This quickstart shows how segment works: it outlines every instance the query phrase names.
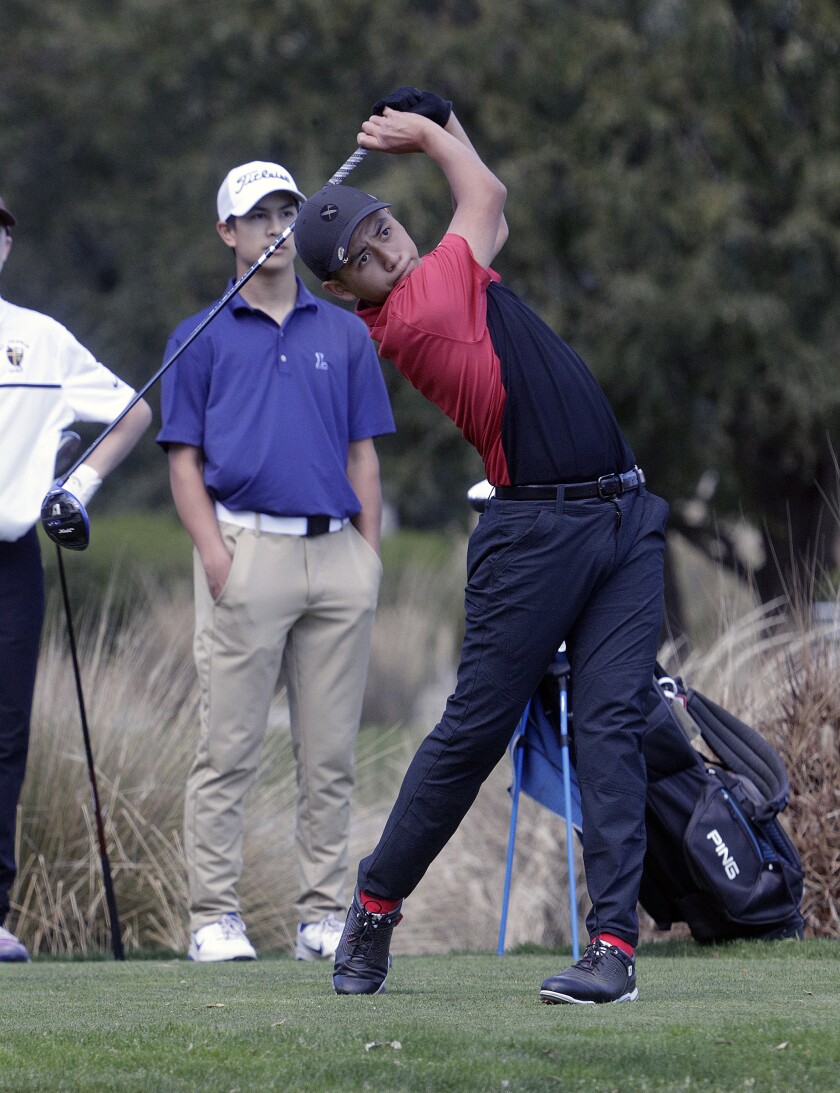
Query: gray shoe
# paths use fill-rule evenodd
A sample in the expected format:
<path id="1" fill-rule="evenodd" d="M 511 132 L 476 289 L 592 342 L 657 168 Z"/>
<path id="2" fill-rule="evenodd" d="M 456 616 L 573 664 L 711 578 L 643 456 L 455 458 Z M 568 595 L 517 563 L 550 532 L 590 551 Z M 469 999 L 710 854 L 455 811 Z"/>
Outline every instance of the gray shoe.
<path id="1" fill-rule="evenodd" d="M 245 923 L 237 913 L 227 913 L 219 920 L 204 926 L 192 933 L 187 958 L 192 961 L 205 962 L 243 961 L 256 959 L 256 952 L 246 936 Z"/>
<path id="2" fill-rule="evenodd" d="M 325 959 L 333 959 L 343 931 L 343 923 L 330 912 L 318 920 L 311 922 L 298 924 L 295 956 L 297 960 L 305 960 L 309 961 Z"/>
<path id="3" fill-rule="evenodd" d="M 582 958 L 561 974 L 548 978 L 543 982 L 540 994 L 541 1001 L 546 1004 L 593 1004 L 636 1001 L 638 997 L 635 973 L 635 960 L 617 948 L 595 938 L 587 948 Z"/>
<path id="4" fill-rule="evenodd" d="M 0 962 L 27 962 L 30 958 L 27 949 L 17 937 L 4 927 L 0 926 Z"/>

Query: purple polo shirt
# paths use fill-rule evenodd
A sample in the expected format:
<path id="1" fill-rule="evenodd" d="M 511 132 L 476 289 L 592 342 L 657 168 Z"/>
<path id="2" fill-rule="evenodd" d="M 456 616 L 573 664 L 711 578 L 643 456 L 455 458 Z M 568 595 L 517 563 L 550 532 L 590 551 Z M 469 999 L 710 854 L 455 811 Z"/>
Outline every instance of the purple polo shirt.
<path id="1" fill-rule="evenodd" d="M 163 376 L 161 401 L 163 425 L 156 439 L 165 448 L 174 441 L 202 448 L 205 457 L 204 478 L 209 494 L 232 511 L 255 511 L 278 516 L 326 515 L 343 518 L 357 514 L 362 507 L 346 476 L 348 443 L 396 431 L 378 359 L 364 323 L 349 311 L 314 297 L 298 279 L 298 301 L 281 326 L 239 296 L 233 298 Z M 211 309 L 206 309 L 181 323 L 168 339 L 164 360 L 168 360 Z"/>

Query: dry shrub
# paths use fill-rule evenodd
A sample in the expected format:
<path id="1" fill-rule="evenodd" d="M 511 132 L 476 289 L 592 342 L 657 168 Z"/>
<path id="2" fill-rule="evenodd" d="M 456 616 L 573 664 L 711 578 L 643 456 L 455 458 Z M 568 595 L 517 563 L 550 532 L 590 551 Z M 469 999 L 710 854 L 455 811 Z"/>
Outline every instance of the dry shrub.
<path id="1" fill-rule="evenodd" d="M 512 766 L 507 756 L 492 773 L 454 837 L 434 862 L 414 894 L 406 901 L 404 921 L 394 935 L 393 952 L 445 953 L 454 950 L 495 950 L 498 944 L 511 810 L 507 788 L 512 780 Z M 515 850 L 504 948 L 509 949 L 525 943 L 549 946 L 568 944 L 571 934 L 565 827 L 563 820 L 521 793 L 516 830 Z M 576 876 L 579 922 L 588 905 L 579 845 L 576 849 Z"/>
<path id="2" fill-rule="evenodd" d="M 187 897 L 181 835 L 184 786 L 195 748 L 198 698 L 191 652 L 192 608 L 188 592 L 138 591 L 138 608 L 122 627 L 110 626 L 107 603 L 98 621 L 80 619 L 77 626 L 84 691 L 115 891 L 126 948 L 185 949 L 187 942 Z M 108 948 L 110 943 L 90 788 L 63 618 L 52 611 L 46 630 L 39 668 L 27 778 L 20 806 L 18 876 L 13 895 L 17 932 L 33 951 L 67 955 Z M 296 869 L 292 839 L 295 781 L 289 736 L 278 715 L 269 728 L 262 767 L 246 806 L 245 867 L 241 892 L 253 938 L 266 949 L 289 945 L 292 927 L 289 893 L 295 891 Z"/>
<path id="3" fill-rule="evenodd" d="M 109 624 L 107 606 L 98 620 L 76 619 L 83 688 L 109 851 L 126 947 L 177 947 L 183 939 L 178 913 L 185 900 L 179 818 L 195 698 L 190 658 L 190 604 L 148 595 L 128 623 L 118 629 Z M 13 896 L 19 933 L 35 953 L 70 954 L 108 947 L 108 932 L 91 793 L 64 619 L 52 609 L 45 629 L 36 688 L 28 769 L 19 811 L 19 873 Z"/>
<path id="4" fill-rule="evenodd" d="M 402 566 L 394 590 L 378 608 L 372 639 L 371 657 L 364 703 L 363 723 L 384 726 L 412 721 L 427 689 L 442 678 L 447 679 L 451 673 L 453 657 L 457 656 L 456 643 L 465 576 L 464 545 L 459 543 L 446 566 L 437 568 L 424 564 Z"/>
<path id="5" fill-rule="evenodd" d="M 77 619 L 83 678 L 115 886 L 127 949 L 185 950 L 187 939 L 187 905 L 181 831 L 184 787 L 197 733 L 197 691 L 191 653 L 192 611 L 190 592 L 140 587 L 135 597 L 136 611 L 116 626 L 106 607 L 97 618 Z M 837 625 L 799 625 L 773 606 L 729 622 L 727 633 L 705 651 L 666 666 L 761 730 L 783 756 L 792 784 L 791 805 L 783 817 L 806 866 L 804 910 L 810 935 L 840 937 L 838 886 L 840 847 L 840 681 Z M 33 951 L 63 955 L 108 950 L 109 938 L 88 779 L 63 617 L 52 609 L 45 633 L 37 686 L 29 769 L 20 808 L 18 881 L 12 894 L 16 917 L 11 924 Z M 465 820 L 406 904 L 406 918 L 394 937 L 394 952 L 436 952 L 496 948 L 510 817 L 510 763 L 506 756 L 489 778 Z M 289 952 L 293 934 L 297 868 L 293 842 L 295 777 L 283 695 L 277 696 L 257 781 L 246 802 L 245 866 L 239 892 L 249 931 L 259 950 Z M 521 797 L 506 943 L 567 944 L 570 935 L 564 825 L 561 819 Z M 403 700 L 419 707 L 413 689 L 435 681 L 439 694 L 422 731 L 432 728 L 455 674 L 439 653 L 453 633 L 428 621 L 441 603 L 428 581 L 411 579 L 404 586 L 405 601 L 386 614 L 370 668 L 375 686 L 396 688 L 399 674 L 410 669 L 415 680 Z M 397 725 L 360 734 L 350 853 L 351 867 L 374 846 L 422 730 Z M 578 918 L 581 923 L 589 902 L 578 854 Z"/>
<path id="6" fill-rule="evenodd" d="M 185 950 L 188 941 L 185 867 L 181 839 L 184 786 L 194 754 L 198 720 L 198 692 L 191 650 L 193 614 L 190 590 L 138 585 L 132 596 L 136 608 L 125 617 L 106 600 L 98 614 L 81 612 L 75 620 L 85 701 L 116 897 L 126 949 Z M 90 787 L 64 617 L 51 603 L 41 650 L 27 776 L 19 808 L 17 881 L 11 894 L 15 929 L 33 953 L 68 955 L 109 950 L 110 937 Z M 244 863 L 240 896 L 250 935 L 260 950 L 289 951 L 297 922 L 293 904 L 298 887 L 294 829 L 296 786 L 285 693 L 280 689 L 273 706 L 257 780 L 246 801 Z M 361 735 L 357 759 L 357 787 L 350 846 L 352 864 L 375 843 L 413 749 L 406 733 L 397 727 Z M 439 622 L 425 650 L 413 644 L 412 613 L 396 608 L 403 621 L 399 636 L 402 664 L 412 663 L 418 683 L 436 677 L 443 629 Z M 423 635 L 432 635 L 431 622 L 444 587 L 440 581 L 436 597 L 424 582 L 419 617 Z M 391 686 L 401 662 L 392 659 L 372 671 L 381 686 Z"/>
<path id="7" fill-rule="evenodd" d="M 780 753 L 791 777 L 792 793 L 786 819 L 801 856 L 805 875 L 805 887 L 802 909 L 808 931 L 812 935 L 840 938 L 840 635 L 836 627 L 808 635 L 801 643 L 793 643 L 785 664 L 780 666 L 786 685 L 778 688 L 776 702 L 762 710 L 759 727 Z"/>

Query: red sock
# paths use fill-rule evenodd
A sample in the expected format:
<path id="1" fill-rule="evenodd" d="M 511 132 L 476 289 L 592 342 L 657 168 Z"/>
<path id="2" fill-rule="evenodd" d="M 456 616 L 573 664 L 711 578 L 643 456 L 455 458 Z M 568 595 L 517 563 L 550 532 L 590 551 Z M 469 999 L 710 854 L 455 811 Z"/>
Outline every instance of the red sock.
<path id="1" fill-rule="evenodd" d="M 601 941 L 618 949 L 630 957 L 634 957 L 634 947 L 625 941 L 612 934 L 602 933 L 599 936 Z"/>
<path id="2" fill-rule="evenodd" d="M 396 909 L 400 904 L 401 900 L 390 900 L 367 894 L 360 890 L 359 894 L 359 898 L 363 908 L 373 914 L 386 914 Z"/>

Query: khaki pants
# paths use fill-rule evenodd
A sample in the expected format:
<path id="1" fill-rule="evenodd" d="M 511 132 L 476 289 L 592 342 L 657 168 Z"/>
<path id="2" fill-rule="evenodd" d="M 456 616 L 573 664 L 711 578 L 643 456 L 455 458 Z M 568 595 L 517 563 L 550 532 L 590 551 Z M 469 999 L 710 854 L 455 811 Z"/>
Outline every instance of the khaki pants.
<path id="1" fill-rule="evenodd" d="M 379 557 L 350 523 L 340 532 L 309 538 L 257 532 L 224 523 L 219 526 L 234 559 L 228 580 L 217 601 L 211 599 L 200 558 L 194 553 L 195 623 L 194 653 L 200 686 L 200 733 L 196 757 L 186 783 L 185 840 L 192 931 L 240 908 L 236 889 L 242 871 L 243 801 L 255 778 L 267 726 L 268 713 L 282 667 L 288 691 L 298 788 L 296 830 L 301 892 L 296 907 L 300 921 L 313 921 L 330 912 L 343 913 L 351 796 L 354 780 L 353 759 L 369 659 L 370 639 L 382 571 Z"/>

